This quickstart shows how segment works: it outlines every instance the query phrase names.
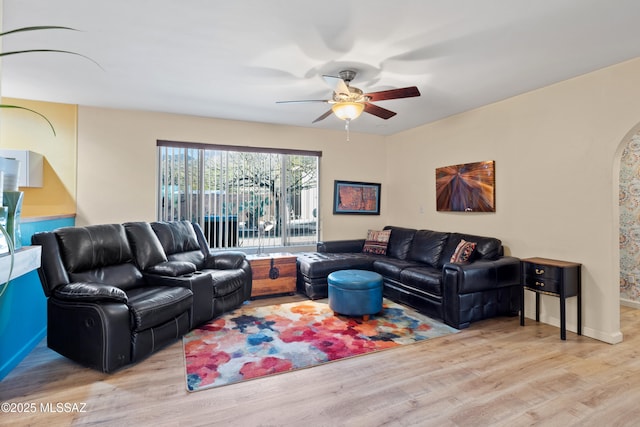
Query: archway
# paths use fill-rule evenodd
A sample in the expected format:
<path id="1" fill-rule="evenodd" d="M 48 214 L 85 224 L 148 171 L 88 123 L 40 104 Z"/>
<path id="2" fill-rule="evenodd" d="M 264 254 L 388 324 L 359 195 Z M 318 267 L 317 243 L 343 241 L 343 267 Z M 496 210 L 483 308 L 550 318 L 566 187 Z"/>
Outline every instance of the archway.
<path id="1" fill-rule="evenodd" d="M 621 150 L 618 150 L 619 156 L 618 208 L 619 230 L 619 263 L 620 301 L 622 305 L 640 308 L 640 124 L 638 124 L 626 135 L 621 144 Z"/>

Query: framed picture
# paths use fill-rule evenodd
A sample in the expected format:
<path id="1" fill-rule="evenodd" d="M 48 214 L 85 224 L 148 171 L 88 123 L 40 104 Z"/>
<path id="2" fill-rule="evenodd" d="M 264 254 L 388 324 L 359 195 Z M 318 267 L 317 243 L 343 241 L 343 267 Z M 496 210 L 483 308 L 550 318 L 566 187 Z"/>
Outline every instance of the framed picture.
<path id="1" fill-rule="evenodd" d="M 344 181 L 335 180 L 334 183 L 334 203 L 333 214 L 349 214 L 376 215 L 380 215 L 380 200 L 381 184 L 375 183 L 371 183 Z"/>
<path id="2" fill-rule="evenodd" d="M 491 212 L 495 212 L 495 161 L 477 162 L 436 168 L 436 201 L 437 211 Z"/>

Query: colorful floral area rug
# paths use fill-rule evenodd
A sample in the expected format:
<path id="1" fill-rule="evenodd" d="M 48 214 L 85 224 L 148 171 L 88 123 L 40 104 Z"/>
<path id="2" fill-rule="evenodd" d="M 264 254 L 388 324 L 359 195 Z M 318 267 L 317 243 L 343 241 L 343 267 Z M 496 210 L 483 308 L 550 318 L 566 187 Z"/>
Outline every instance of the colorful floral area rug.
<path id="1" fill-rule="evenodd" d="M 357 317 L 335 316 L 325 300 L 300 302 L 260 307 L 242 307 L 192 331 L 183 337 L 187 387 L 188 391 L 197 391 L 270 375 L 313 366 L 332 361 L 429 339 L 457 332 L 458 330 L 433 320 L 410 309 L 385 299 L 382 312 L 365 321 Z"/>

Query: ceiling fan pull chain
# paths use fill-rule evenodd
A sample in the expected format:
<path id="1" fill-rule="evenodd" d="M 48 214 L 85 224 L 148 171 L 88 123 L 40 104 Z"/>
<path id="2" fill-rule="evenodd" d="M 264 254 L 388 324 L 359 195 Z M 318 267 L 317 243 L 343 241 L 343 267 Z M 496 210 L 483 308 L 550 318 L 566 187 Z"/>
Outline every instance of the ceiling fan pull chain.
<path id="1" fill-rule="evenodd" d="M 345 122 L 345 129 L 347 133 L 347 139 L 346 137 L 347 142 L 350 141 L 350 137 L 349 126 L 351 120 L 350 119 L 346 119 Z"/>

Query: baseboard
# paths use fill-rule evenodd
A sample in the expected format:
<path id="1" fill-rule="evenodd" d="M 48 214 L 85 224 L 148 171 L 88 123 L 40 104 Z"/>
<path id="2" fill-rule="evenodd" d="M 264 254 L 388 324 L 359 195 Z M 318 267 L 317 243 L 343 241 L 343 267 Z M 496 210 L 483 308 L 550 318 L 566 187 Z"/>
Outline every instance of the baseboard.
<path id="1" fill-rule="evenodd" d="M 46 329 L 46 325 L 41 331 L 34 335 L 32 339 L 25 343 L 25 345 L 18 351 L 0 367 L 0 382 L 24 359 L 40 342 L 46 335 L 47 327 Z"/>
<path id="2" fill-rule="evenodd" d="M 620 304 L 623 306 L 629 307 L 637 309 L 640 309 L 640 302 L 626 299 L 620 299 Z"/>
<path id="3" fill-rule="evenodd" d="M 582 335 L 591 338 L 610 344 L 617 344 L 623 341 L 623 334 L 619 331 L 612 333 L 606 333 L 602 331 L 583 326 L 582 327 Z M 543 323 L 560 328 L 560 319 L 558 318 L 545 316 L 541 314 L 540 317 L 540 322 Z M 577 333 L 577 324 L 573 323 L 567 322 L 566 328 L 568 333 L 569 332 Z M 560 336 L 560 331 L 558 331 L 558 339 Z M 536 321 L 534 317 L 532 321 Z"/>
<path id="4" fill-rule="evenodd" d="M 616 333 L 611 334 L 605 333 L 601 331 L 592 329 L 592 328 L 583 327 L 583 335 L 602 341 L 609 344 L 617 344 L 623 342 L 623 334 L 619 331 Z"/>

